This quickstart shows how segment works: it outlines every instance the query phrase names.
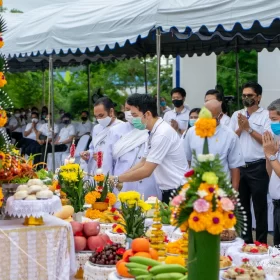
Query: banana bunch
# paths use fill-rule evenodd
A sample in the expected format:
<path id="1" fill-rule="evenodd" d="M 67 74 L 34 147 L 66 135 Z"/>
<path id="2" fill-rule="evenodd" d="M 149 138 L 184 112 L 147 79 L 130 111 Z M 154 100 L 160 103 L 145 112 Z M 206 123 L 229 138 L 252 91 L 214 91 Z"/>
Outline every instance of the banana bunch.
<path id="1" fill-rule="evenodd" d="M 165 204 L 167 203 L 160 202 L 159 204 L 160 208 L 160 212 L 161 222 L 163 224 L 170 224 L 171 214 L 172 212 L 169 205 Z"/>
<path id="2" fill-rule="evenodd" d="M 187 269 L 181 265 L 175 264 L 163 264 L 155 260 L 143 257 L 134 256 L 129 258 L 130 262 L 126 264 L 130 274 L 134 276 L 136 280 L 187 280 L 188 276 L 186 275 Z"/>

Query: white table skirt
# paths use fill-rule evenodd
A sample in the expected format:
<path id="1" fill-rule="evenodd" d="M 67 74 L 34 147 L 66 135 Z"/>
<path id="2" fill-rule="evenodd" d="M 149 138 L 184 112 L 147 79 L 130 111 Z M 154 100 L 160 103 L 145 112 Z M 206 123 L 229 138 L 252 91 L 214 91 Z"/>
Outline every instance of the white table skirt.
<path id="1" fill-rule="evenodd" d="M 11 220 L 7 221 L 0 221 L 0 260 L 0 280 L 33 280 L 37 279 L 48 280 L 69 280 L 71 276 L 76 273 L 76 269 L 74 243 L 72 228 L 69 223 L 55 217 L 49 215 L 44 217 L 45 225 L 36 227 L 32 226 L 28 227 L 23 225 L 24 219 Z"/>

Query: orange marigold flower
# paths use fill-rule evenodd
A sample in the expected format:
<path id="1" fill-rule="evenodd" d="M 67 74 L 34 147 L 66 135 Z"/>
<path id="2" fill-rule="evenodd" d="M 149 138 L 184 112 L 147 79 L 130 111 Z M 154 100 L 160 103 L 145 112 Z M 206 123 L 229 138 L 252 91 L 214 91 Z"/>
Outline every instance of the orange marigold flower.
<path id="1" fill-rule="evenodd" d="M 206 183 L 201 183 L 198 189 L 198 193 L 200 197 L 208 201 L 212 201 L 213 196 L 217 190 L 218 188 L 218 186 L 216 185 L 210 185 Z M 205 195 L 206 196 L 202 196 L 203 192 Z"/>
<path id="2" fill-rule="evenodd" d="M 94 178 L 95 181 L 98 182 L 102 182 L 106 179 L 105 178 L 104 174 L 98 174 L 100 175 L 95 175 Z"/>
<path id="3" fill-rule="evenodd" d="M 202 138 L 211 137 L 215 134 L 216 128 L 217 123 L 215 119 L 198 119 L 196 123 L 195 124 L 195 129 L 196 135 L 201 137 Z"/>
<path id="4" fill-rule="evenodd" d="M 222 213 L 218 211 L 214 211 L 216 212 L 210 212 L 207 218 L 207 225 L 206 229 L 210 234 L 217 235 L 221 233 L 224 229 L 224 218 Z"/>
<path id="5" fill-rule="evenodd" d="M 188 220 L 189 228 L 190 228 L 197 232 L 204 231 L 206 228 L 206 224 L 207 220 L 205 214 L 201 214 L 195 211 L 193 211 Z"/>
<path id="6" fill-rule="evenodd" d="M 235 225 L 237 221 L 235 216 L 233 212 L 225 212 L 224 215 L 224 226 L 226 229 L 230 229 L 231 228 Z"/>

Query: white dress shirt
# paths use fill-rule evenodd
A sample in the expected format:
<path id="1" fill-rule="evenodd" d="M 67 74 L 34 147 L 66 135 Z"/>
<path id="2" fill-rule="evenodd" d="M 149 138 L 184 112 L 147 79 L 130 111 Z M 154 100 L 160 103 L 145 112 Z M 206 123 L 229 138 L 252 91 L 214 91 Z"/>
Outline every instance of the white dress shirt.
<path id="1" fill-rule="evenodd" d="M 46 124 L 42 124 L 40 128 L 39 129 L 39 130 L 42 134 L 43 135 L 48 137 L 49 139 L 52 138 L 52 131 L 51 127 L 48 126 L 48 123 L 44 123 Z M 56 124 L 54 124 L 54 134 L 58 134 L 59 130 L 59 126 Z"/>
<path id="2" fill-rule="evenodd" d="M 20 126 L 18 127 L 13 131 L 11 132 L 20 132 L 21 134 L 22 130 L 22 126 L 26 125 L 26 123 L 24 119 L 20 120 L 20 118 L 18 122 L 18 119 L 14 116 L 12 116 L 9 121 L 8 125 L 10 126 L 8 127 L 13 127 L 17 126 L 20 121 Z"/>
<path id="3" fill-rule="evenodd" d="M 189 114 L 190 111 L 188 106 L 185 106 L 183 110 L 179 113 L 176 112 L 175 108 L 172 110 L 168 111 L 164 114 L 163 118 L 167 123 L 171 124 L 171 120 L 176 120 L 178 124 L 179 129 L 184 130 L 185 130 L 188 128 Z"/>
<path id="4" fill-rule="evenodd" d="M 24 138 L 26 138 L 34 140 L 36 140 L 36 134 L 34 129 L 32 129 L 32 131 L 29 135 Z M 32 123 L 29 123 L 26 125 L 25 132 L 30 130 L 32 126 Z M 36 129 L 39 131 L 42 125 L 42 124 L 38 122 L 36 125 Z"/>
<path id="5" fill-rule="evenodd" d="M 106 151 L 103 160 L 104 165 L 110 167 L 109 171 L 110 175 L 118 176 L 122 174 L 127 171 L 141 160 L 144 153 L 145 147 L 145 142 L 141 144 L 137 147 L 131 150 L 117 158 L 113 157 L 114 145 L 120 141 L 121 141 L 122 137 L 135 129 L 129 122 L 124 122 L 116 126 L 112 127 L 109 132 L 107 141 L 106 146 Z M 151 176 L 142 180 L 134 182 L 127 182 L 123 183 L 122 192 L 133 190 L 138 192 L 144 195 L 145 200 L 151 196 L 156 196 L 161 200 L 161 193 L 157 185 L 153 173 Z M 148 139 L 148 131 L 146 131 L 146 139 Z"/>
<path id="6" fill-rule="evenodd" d="M 228 178 L 230 178 L 230 169 L 237 168 L 245 165 L 245 162 L 242 153 L 240 142 L 237 135 L 229 128 L 221 124 L 216 128 L 216 132 L 213 136 L 208 138 L 209 153 L 216 155 L 218 154 L 219 156 L 225 172 L 228 174 Z M 186 156 L 188 161 L 192 161 L 192 165 L 194 165 L 193 154 L 192 155 L 193 149 L 196 153 L 198 155 L 203 153 L 204 138 L 196 135 L 194 126 L 188 130 L 185 139 L 183 139 Z"/>
<path id="7" fill-rule="evenodd" d="M 220 121 L 220 124 L 227 126 L 229 126 L 231 120 L 229 116 L 225 114 L 224 113 Z"/>
<path id="8" fill-rule="evenodd" d="M 93 126 L 91 122 L 88 120 L 85 122 L 81 122 L 77 123 L 76 128 L 79 137 L 84 135 L 85 134 L 90 134 L 92 130 L 92 126 Z"/>
<path id="9" fill-rule="evenodd" d="M 158 164 L 153 173 L 155 177 L 156 182 L 161 190 L 166 190 L 175 189 L 179 187 L 184 181 L 184 175 L 188 168 L 188 164 L 185 156 L 184 151 L 183 145 L 178 135 L 174 129 L 166 122 L 160 117 L 155 124 L 149 136 L 146 146 L 144 156 L 147 162 L 150 162 Z"/>
<path id="10" fill-rule="evenodd" d="M 272 199 L 277 200 L 279 200 L 280 198 L 280 179 L 277 175 L 273 169 L 272 172 L 269 183 L 269 193 Z M 280 163 L 280 154 L 278 150 L 278 157 L 277 159 Z"/>
<path id="11" fill-rule="evenodd" d="M 258 142 L 246 131 L 242 131 L 242 132 L 239 138 L 241 145 L 244 158 L 247 163 L 256 161 L 261 159 L 265 159 L 265 157 L 262 145 Z M 262 135 L 266 131 L 270 131 L 270 122 L 269 115 L 268 111 L 260 107 L 257 111 L 252 114 L 248 119 L 250 127 L 257 132 Z M 232 115 L 230 125 L 231 129 L 235 132 L 238 128 L 238 112 L 247 117 L 247 113 L 245 109 L 241 110 L 236 112 Z"/>
<path id="12" fill-rule="evenodd" d="M 75 136 L 75 128 L 73 124 L 68 124 L 70 125 L 65 126 L 60 130 L 59 137 L 60 137 L 59 142 L 62 142 L 66 140 L 72 136 Z M 66 145 L 69 146 L 70 146 L 71 143 L 70 143 L 68 144 Z"/>

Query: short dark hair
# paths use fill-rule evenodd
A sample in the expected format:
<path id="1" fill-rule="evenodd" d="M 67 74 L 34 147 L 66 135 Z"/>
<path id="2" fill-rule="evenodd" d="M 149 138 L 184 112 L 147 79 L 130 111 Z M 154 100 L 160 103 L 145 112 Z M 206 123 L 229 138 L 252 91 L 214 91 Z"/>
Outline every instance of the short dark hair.
<path id="1" fill-rule="evenodd" d="M 99 105 L 103 105 L 106 111 L 109 111 L 110 109 L 114 109 L 115 105 L 111 99 L 107 97 L 102 97 L 100 98 L 95 102 L 94 107 L 98 106 Z"/>
<path id="2" fill-rule="evenodd" d="M 262 94 L 262 86 L 256 82 L 251 81 L 249 82 L 248 82 L 244 84 L 243 83 L 242 89 L 242 93 L 244 89 L 247 88 L 252 88 L 255 93 L 259 96 L 263 95 Z"/>
<path id="3" fill-rule="evenodd" d="M 127 100 L 127 104 L 134 107 L 138 108 L 138 110 L 144 114 L 148 111 L 150 111 L 153 117 L 157 117 L 158 116 L 157 111 L 157 105 L 156 101 L 154 97 L 148 94 L 140 94 L 136 93 L 131 95 L 130 95 Z"/>
<path id="4" fill-rule="evenodd" d="M 190 111 L 189 116 L 193 113 L 195 113 L 199 114 L 201 110 L 201 108 L 194 108 Z"/>
<path id="5" fill-rule="evenodd" d="M 173 88 L 171 91 L 171 98 L 174 93 L 179 93 L 184 99 L 186 97 L 186 93 L 185 89 L 184 89 L 180 87 L 175 87 L 177 88 Z"/>
<path id="6" fill-rule="evenodd" d="M 223 113 L 227 113 L 228 109 L 226 103 L 224 99 L 224 94 L 218 90 L 216 89 L 211 89 L 206 92 L 205 97 L 209 95 L 215 95 L 217 100 L 221 102 L 222 102 L 221 107 L 222 107 L 222 111 Z"/>
<path id="7" fill-rule="evenodd" d="M 33 112 L 33 111 L 37 110 L 38 112 L 38 108 L 36 107 L 32 107 L 31 111 Z"/>
<path id="8" fill-rule="evenodd" d="M 19 111 L 20 113 L 20 109 L 16 108 L 14 108 L 14 112 Z"/>
<path id="9" fill-rule="evenodd" d="M 81 114 L 86 113 L 87 115 L 88 116 L 89 116 L 89 112 L 87 110 L 83 110 L 81 113 Z"/>
<path id="10" fill-rule="evenodd" d="M 69 113 L 65 113 L 62 118 L 67 118 L 72 119 L 71 114 Z"/>
<path id="11" fill-rule="evenodd" d="M 33 112 L 32 111 L 31 116 L 34 115 L 38 116 L 36 117 L 39 118 L 39 114 L 37 112 Z"/>

